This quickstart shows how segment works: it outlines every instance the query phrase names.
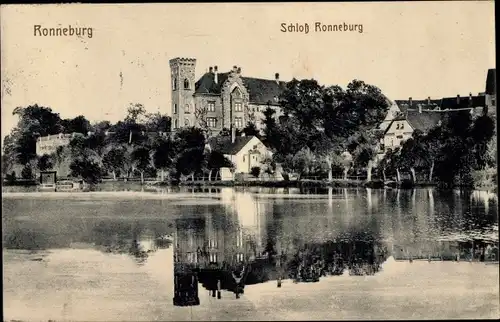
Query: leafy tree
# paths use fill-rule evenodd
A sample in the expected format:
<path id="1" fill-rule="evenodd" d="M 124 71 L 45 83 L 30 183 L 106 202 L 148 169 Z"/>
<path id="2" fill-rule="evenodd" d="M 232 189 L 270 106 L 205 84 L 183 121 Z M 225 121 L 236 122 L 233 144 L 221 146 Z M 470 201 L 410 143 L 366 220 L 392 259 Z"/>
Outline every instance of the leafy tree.
<path id="1" fill-rule="evenodd" d="M 255 177 L 256 178 L 258 178 L 260 174 L 261 169 L 259 168 L 261 167 L 256 166 L 251 168 L 251 175 Z"/>
<path id="2" fill-rule="evenodd" d="M 177 152 L 177 147 L 176 149 L 175 142 L 169 137 L 165 138 L 161 138 L 154 149 L 153 154 L 153 162 L 156 168 L 161 170 L 161 181 L 165 180 L 164 179 L 164 172 L 172 168 L 174 164 Z"/>
<path id="3" fill-rule="evenodd" d="M 151 158 L 150 151 L 148 148 L 144 147 L 137 147 L 132 153 L 132 161 L 134 165 L 134 168 L 138 170 L 140 172 L 141 176 L 141 184 L 144 184 L 144 174 L 147 169 L 151 166 Z"/>
<path id="4" fill-rule="evenodd" d="M 292 166 L 294 170 L 299 174 L 298 179 L 300 180 L 304 174 L 309 174 L 311 173 L 315 163 L 315 157 L 311 150 L 307 146 L 295 154 L 292 159 Z"/>
<path id="5" fill-rule="evenodd" d="M 256 126 L 254 122 L 249 122 L 245 128 L 241 131 L 247 136 L 255 136 L 259 137 L 260 135 L 259 131 Z"/>
<path id="6" fill-rule="evenodd" d="M 158 112 L 158 113 L 147 114 L 147 120 L 145 126 L 145 130 L 151 132 L 157 132 L 170 133 L 171 129 L 171 117 L 166 115 L 162 115 L 162 114 Z"/>
<path id="7" fill-rule="evenodd" d="M 102 162 L 105 169 L 113 174 L 113 179 L 117 181 L 117 173 L 121 173 L 124 169 L 125 165 L 125 155 L 126 151 L 124 147 L 120 146 L 116 146 L 111 148 L 106 154 L 104 154 Z"/>
<path id="8" fill-rule="evenodd" d="M 30 180 L 34 178 L 33 170 L 31 166 L 28 164 L 24 166 L 21 172 L 21 178 L 23 179 Z"/>
<path id="9" fill-rule="evenodd" d="M 53 113 L 51 109 L 47 107 L 39 106 L 37 104 L 24 107 L 17 107 L 12 114 L 19 117 L 17 125 L 11 133 L 7 143 L 9 144 L 8 151 L 10 154 L 10 159 L 14 160 L 20 164 L 25 165 L 36 158 L 36 141 L 38 137 L 61 133 L 63 131 L 59 114 Z"/>
<path id="10" fill-rule="evenodd" d="M 54 162 L 51 156 L 46 154 L 45 154 L 38 158 L 37 167 L 40 171 L 46 171 L 54 167 Z"/>
<path id="11" fill-rule="evenodd" d="M 61 123 L 64 129 L 64 133 L 81 133 L 87 135 L 88 132 L 92 130 L 91 124 L 90 123 L 84 116 L 80 115 L 72 119 L 66 119 L 61 121 Z"/>
<path id="12" fill-rule="evenodd" d="M 103 170 L 99 160 L 89 155 L 85 155 L 77 158 L 72 161 L 70 165 L 71 172 L 71 176 L 83 179 L 86 183 L 93 184 L 98 183 L 101 179 L 103 174 Z"/>
<path id="13" fill-rule="evenodd" d="M 213 170 L 219 171 L 221 167 L 222 168 L 225 167 L 229 168 L 233 168 L 234 166 L 231 161 L 227 158 L 221 153 L 217 151 L 210 151 L 207 156 L 207 167 L 209 171 L 209 181 L 211 181 L 212 175 Z"/>

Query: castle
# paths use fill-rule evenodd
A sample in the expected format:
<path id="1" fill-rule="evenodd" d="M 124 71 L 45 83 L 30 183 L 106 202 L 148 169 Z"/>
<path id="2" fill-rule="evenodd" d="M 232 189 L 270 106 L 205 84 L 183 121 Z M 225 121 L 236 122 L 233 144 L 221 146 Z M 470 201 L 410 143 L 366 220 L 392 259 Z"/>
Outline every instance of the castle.
<path id="1" fill-rule="evenodd" d="M 170 60 L 172 90 L 171 100 L 172 124 L 174 130 L 182 127 L 199 126 L 209 129 L 212 134 L 216 135 L 224 128 L 229 130 L 242 129 L 250 122 L 254 123 L 258 129 L 262 128 L 263 111 L 269 107 L 275 110 L 278 116 L 280 112 L 278 102 L 278 98 L 286 86 L 286 82 L 280 81 L 278 72 L 273 79 L 262 79 L 242 76 L 241 67 L 234 66 L 231 71 L 219 73 L 217 66 L 211 67 L 199 80 L 195 81 L 196 58 L 176 58 Z"/>

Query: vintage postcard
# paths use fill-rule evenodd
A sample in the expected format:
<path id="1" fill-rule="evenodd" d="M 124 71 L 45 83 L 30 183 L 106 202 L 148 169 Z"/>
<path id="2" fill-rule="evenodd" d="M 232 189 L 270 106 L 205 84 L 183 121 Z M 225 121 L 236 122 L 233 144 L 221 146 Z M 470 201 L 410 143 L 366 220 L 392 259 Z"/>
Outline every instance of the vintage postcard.
<path id="1" fill-rule="evenodd" d="M 345 320 L 500 318 L 495 24 L 494 1 L 415 2 L 94 4 L 1 5 L 1 73 L 3 312 L 5 321 Z"/>

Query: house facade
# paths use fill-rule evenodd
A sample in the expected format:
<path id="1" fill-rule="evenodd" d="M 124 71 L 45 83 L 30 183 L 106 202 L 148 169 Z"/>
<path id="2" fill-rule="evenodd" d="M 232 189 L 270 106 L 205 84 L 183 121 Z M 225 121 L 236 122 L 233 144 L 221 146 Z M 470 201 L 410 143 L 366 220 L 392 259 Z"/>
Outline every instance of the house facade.
<path id="1" fill-rule="evenodd" d="M 260 120 L 264 118 L 264 110 L 269 107 L 275 110 L 279 116 L 278 98 L 286 86 L 285 82 L 279 80 L 279 74 L 276 73 L 274 79 L 262 79 L 243 76 L 241 68 L 235 66 L 229 72 L 219 72 L 217 66 L 212 67 L 197 80 L 195 79 L 196 59 L 190 58 L 174 58 L 170 62 L 172 89 L 172 100 L 171 104 L 172 126 L 174 130 L 179 128 L 191 126 L 201 126 L 209 128 L 213 134 L 218 134 L 223 128 L 232 129 L 230 128 L 242 129 L 251 121 L 258 127 L 262 127 Z"/>
<path id="2" fill-rule="evenodd" d="M 235 167 L 235 173 L 242 173 L 246 174 L 250 173 L 253 167 L 263 167 L 265 159 L 271 156 L 271 153 L 267 147 L 255 136 L 234 136 L 234 130 L 232 136 L 221 136 L 213 137 L 208 140 L 207 147 L 210 150 L 216 151 L 221 153 L 233 163 Z"/>
<path id="3" fill-rule="evenodd" d="M 433 128 L 439 125 L 447 114 L 459 111 L 468 111 L 475 116 L 486 114 L 496 116 L 496 69 L 489 69 L 487 75 L 485 92 L 474 95 L 470 92 L 468 96 L 447 97 L 439 99 L 432 99 L 429 97 L 423 100 L 413 100 L 411 97 L 407 100 L 396 100 L 390 107 L 386 118 L 382 123 L 379 128 L 384 131 L 384 135 L 380 142 L 377 160 L 381 159 L 389 149 L 394 149 L 401 146 L 404 141 L 411 137 L 416 129 L 426 133 Z"/>

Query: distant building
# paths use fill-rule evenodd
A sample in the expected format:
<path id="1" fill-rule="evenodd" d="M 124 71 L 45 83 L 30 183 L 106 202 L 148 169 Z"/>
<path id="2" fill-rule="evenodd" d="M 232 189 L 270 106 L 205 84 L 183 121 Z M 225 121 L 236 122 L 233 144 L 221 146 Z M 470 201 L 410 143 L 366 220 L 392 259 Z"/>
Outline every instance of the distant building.
<path id="1" fill-rule="evenodd" d="M 242 129 L 251 121 L 259 127 L 264 116 L 263 112 L 268 106 L 279 112 L 278 98 L 285 88 L 286 83 L 278 79 L 280 74 L 276 73 L 274 79 L 262 79 L 242 76 L 241 68 L 234 66 L 232 70 L 227 72 L 219 72 L 217 66 L 212 67 L 196 82 L 195 77 L 196 59 L 188 58 L 175 58 L 170 61 L 172 88 L 172 114 L 172 126 L 174 130 L 182 127 L 193 126 L 198 126 L 202 123 L 209 127 L 215 135 L 225 128 L 229 129 L 233 128 Z"/>
<path id="2" fill-rule="evenodd" d="M 36 153 L 39 157 L 45 154 L 51 154 L 56 152 L 58 147 L 65 146 L 69 145 L 71 139 L 74 137 L 75 133 L 68 134 L 58 133 L 60 134 L 50 135 L 38 138 L 36 144 Z"/>
<path id="3" fill-rule="evenodd" d="M 445 115 L 453 112 L 462 111 L 469 111 L 474 115 L 481 115 L 486 113 L 496 117 L 496 84 L 495 69 L 490 69 L 487 74 L 486 87 L 486 91 L 475 96 L 469 93 L 469 96 L 462 97 L 458 95 L 455 97 L 447 97 L 439 99 L 432 99 L 429 97 L 424 100 L 413 100 L 411 97 L 407 100 L 396 100 L 390 107 L 386 118 L 382 123 L 379 128 L 384 131 L 384 136 L 381 140 L 377 159 L 380 160 L 388 149 L 394 149 L 401 146 L 403 142 L 412 136 L 414 131 L 418 129 L 424 133 L 424 134 L 441 123 Z"/>
<path id="4" fill-rule="evenodd" d="M 262 168 L 264 160 L 272 154 L 267 147 L 255 136 L 235 136 L 234 129 L 231 136 L 218 136 L 210 138 L 208 140 L 207 148 L 221 153 L 230 160 L 234 164 L 236 173 L 250 173 L 253 166 Z"/>

